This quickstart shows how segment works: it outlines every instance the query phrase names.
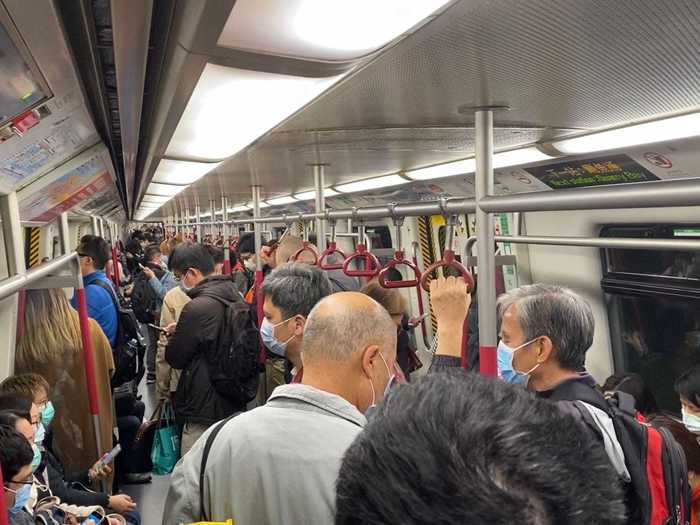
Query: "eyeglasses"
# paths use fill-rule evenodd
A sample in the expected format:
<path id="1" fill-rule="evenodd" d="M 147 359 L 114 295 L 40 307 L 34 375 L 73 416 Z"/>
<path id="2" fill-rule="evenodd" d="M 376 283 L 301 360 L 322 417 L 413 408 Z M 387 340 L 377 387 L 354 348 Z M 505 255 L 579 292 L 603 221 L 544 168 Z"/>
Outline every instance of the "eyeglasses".
<path id="1" fill-rule="evenodd" d="M 24 480 L 20 481 L 16 481 L 12 480 L 8 482 L 7 482 L 3 485 L 3 489 L 11 493 L 16 494 L 17 490 L 13 489 L 8 486 L 11 483 L 17 485 L 32 485 L 34 482 L 33 475 L 30 475 L 29 477 Z"/>

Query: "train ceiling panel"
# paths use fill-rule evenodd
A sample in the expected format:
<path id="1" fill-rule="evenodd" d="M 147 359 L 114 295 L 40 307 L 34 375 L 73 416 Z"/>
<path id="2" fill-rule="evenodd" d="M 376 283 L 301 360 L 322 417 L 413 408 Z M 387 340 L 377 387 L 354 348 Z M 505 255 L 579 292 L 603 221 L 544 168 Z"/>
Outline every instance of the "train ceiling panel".
<path id="1" fill-rule="evenodd" d="M 41 78 L 42 92 L 49 95 L 47 100 L 41 99 L 31 109 L 0 130 L 0 185 L 6 190 L 18 190 L 24 206 L 21 215 L 22 221 L 46 222 L 49 213 L 60 205 L 62 211 L 107 211 L 121 205 L 115 186 L 112 161 L 105 152 L 84 100 L 79 82 L 54 3 L 50 1 L 25 2 L 21 0 L 3 0 L 0 10 L 0 20 L 4 27 L 20 36 L 29 69 Z M 100 167 L 96 170 L 107 175 L 100 180 L 102 194 L 100 203 L 94 185 L 77 183 L 62 186 L 55 181 L 65 178 L 72 183 L 77 179 L 69 174 L 74 170 L 78 173 L 88 157 L 99 150 Z M 29 206 L 28 202 L 38 202 L 45 210 L 38 212 L 36 207 Z"/>
<path id="2" fill-rule="evenodd" d="M 266 198 L 283 197 L 312 187 L 309 162 L 329 163 L 326 171 L 329 185 L 467 158 L 473 154 L 473 117 L 470 111 L 457 111 L 462 106 L 505 105 L 509 110 L 495 113 L 497 149 L 527 144 L 527 140 L 545 142 L 575 132 L 598 129 L 700 108 L 700 11 L 693 0 L 672 0 L 662 3 L 651 0 L 610 2 L 601 0 L 529 1 L 463 0 L 444 4 L 444 10 L 375 55 L 340 64 L 347 56 L 315 55 L 297 41 L 284 43 L 288 35 L 267 31 L 262 41 L 245 19 L 254 5 L 264 12 L 275 1 L 239 1 L 240 20 L 233 2 L 187 3 L 178 16 L 180 49 L 170 55 L 178 65 L 167 100 L 163 100 L 163 120 L 146 175 L 150 177 L 163 156 L 207 64 L 311 78 L 344 76 L 324 93 L 269 132 L 227 160 L 200 181 L 178 195 L 176 202 L 190 205 L 225 195 L 234 202 L 246 201 L 252 184 L 262 184 Z M 222 121 L 199 121 L 202 128 L 211 123 L 222 136 L 247 123 L 222 110 Z M 256 104 L 255 96 L 232 88 L 229 93 L 236 105 Z M 260 20 L 261 29 L 276 23 L 286 30 L 299 20 L 281 15 L 277 20 Z M 363 16 L 374 20 L 375 14 L 369 6 Z M 174 202 L 163 210 L 175 209 Z"/>

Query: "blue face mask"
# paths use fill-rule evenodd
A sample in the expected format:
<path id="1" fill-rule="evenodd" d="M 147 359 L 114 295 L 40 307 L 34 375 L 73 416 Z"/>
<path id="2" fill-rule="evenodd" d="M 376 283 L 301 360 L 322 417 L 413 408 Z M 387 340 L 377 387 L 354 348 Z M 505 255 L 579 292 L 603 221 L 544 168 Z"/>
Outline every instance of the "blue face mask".
<path id="1" fill-rule="evenodd" d="M 42 458 L 41 452 L 39 448 L 36 444 L 32 444 L 33 454 L 33 458 L 31 463 L 32 471 L 33 472 L 35 472 L 38 468 L 41 462 L 41 458 Z"/>
<path id="2" fill-rule="evenodd" d="M 292 319 L 290 318 L 277 324 L 273 324 L 266 318 L 264 317 L 260 330 L 262 340 L 267 349 L 271 352 L 281 357 L 285 357 L 288 343 L 295 337 L 295 333 L 287 341 L 282 342 L 277 339 L 274 334 L 274 329 Z"/>
<path id="3" fill-rule="evenodd" d="M 51 423 L 55 415 L 55 409 L 51 401 L 48 401 L 45 406 L 41 412 L 41 416 L 44 427 L 48 427 Z"/>
<path id="4" fill-rule="evenodd" d="M 17 514 L 27 503 L 29 499 L 31 490 L 31 484 L 24 484 L 19 490 L 13 491 L 15 495 L 15 502 L 13 506 L 9 509 L 9 513 L 13 515 Z"/>
<path id="5" fill-rule="evenodd" d="M 37 428 L 36 432 L 35 430 L 34 442 L 37 446 L 41 446 L 45 438 L 45 428 L 43 424 L 42 423 L 38 423 Z"/>
<path id="6" fill-rule="evenodd" d="M 497 353 L 499 377 L 504 381 L 508 383 L 520 385 L 527 385 L 531 373 L 541 365 L 538 362 L 532 369 L 527 372 L 521 372 L 513 368 L 513 359 L 515 352 L 529 345 L 537 339 L 536 338 L 512 349 L 501 340 L 498 345 L 497 349 Z"/>

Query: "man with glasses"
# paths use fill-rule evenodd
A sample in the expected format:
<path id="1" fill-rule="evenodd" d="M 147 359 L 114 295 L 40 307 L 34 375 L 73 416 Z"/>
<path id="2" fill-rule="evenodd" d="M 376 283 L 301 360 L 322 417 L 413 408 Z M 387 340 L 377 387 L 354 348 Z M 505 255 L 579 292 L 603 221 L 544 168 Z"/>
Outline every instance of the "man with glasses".
<path id="1" fill-rule="evenodd" d="M 29 497 L 32 484 L 32 467 L 33 451 L 26 438 L 11 427 L 0 425 L 0 461 L 3 479 L 3 496 L 10 519 L 10 523 L 15 524 L 33 523 L 33 517 L 23 509 Z"/>
<path id="2" fill-rule="evenodd" d="M 102 329 L 109 341 L 112 348 L 117 344 L 118 322 L 118 314 L 114 300 L 110 291 L 112 284 L 104 272 L 105 265 L 110 257 L 110 252 L 108 244 L 103 238 L 93 235 L 85 235 L 80 240 L 77 250 L 79 256 L 81 272 L 83 277 L 88 312 L 88 316 L 96 320 Z M 77 299 L 75 295 L 71 301 L 72 306 L 77 309 Z"/>

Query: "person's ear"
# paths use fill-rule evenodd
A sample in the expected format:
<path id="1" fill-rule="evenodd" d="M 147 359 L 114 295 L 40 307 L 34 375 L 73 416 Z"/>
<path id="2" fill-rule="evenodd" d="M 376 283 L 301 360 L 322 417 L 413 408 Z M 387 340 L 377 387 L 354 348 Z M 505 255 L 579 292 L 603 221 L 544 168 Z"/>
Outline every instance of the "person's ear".
<path id="1" fill-rule="evenodd" d="M 361 355 L 361 367 L 364 373 L 368 378 L 372 378 L 374 374 L 374 370 L 376 366 L 376 360 L 380 359 L 379 354 L 380 351 L 378 345 L 370 345 L 364 349 Z"/>
<path id="2" fill-rule="evenodd" d="M 303 335 L 303 331 L 305 326 L 306 320 L 305 316 L 300 315 L 296 315 L 293 320 L 293 331 L 294 335 L 299 336 Z"/>
<path id="3" fill-rule="evenodd" d="M 538 339 L 537 344 L 537 363 L 543 363 L 549 360 L 553 356 L 554 352 L 554 348 L 553 344 L 551 340 L 548 336 L 543 336 Z"/>

